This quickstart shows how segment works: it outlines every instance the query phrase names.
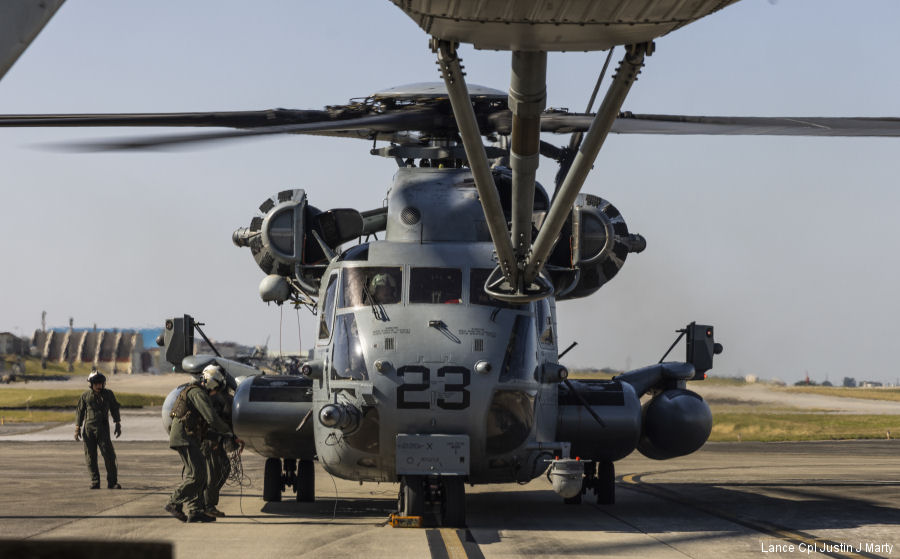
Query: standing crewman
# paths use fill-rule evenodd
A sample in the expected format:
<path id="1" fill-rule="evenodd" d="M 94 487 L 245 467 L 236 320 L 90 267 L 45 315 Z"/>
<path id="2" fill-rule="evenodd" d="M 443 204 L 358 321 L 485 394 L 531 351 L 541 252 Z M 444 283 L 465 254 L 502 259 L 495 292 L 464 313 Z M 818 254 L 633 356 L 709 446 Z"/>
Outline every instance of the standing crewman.
<path id="1" fill-rule="evenodd" d="M 119 405 L 112 391 L 105 388 L 106 377 L 94 368 L 88 377 L 90 389 L 82 394 L 76 407 L 76 428 L 74 437 L 76 441 L 83 437 L 85 460 L 92 478 L 91 489 L 100 489 L 100 476 L 97 456 L 98 446 L 104 460 L 107 476 L 107 486 L 111 489 L 122 489 L 117 480 L 117 467 L 116 456 L 110 436 L 108 414 L 112 416 L 115 426 L 114 435 L 119 438 L 122 432 Z"/>
<path id="2" fill-rule="evenodd" d="M 228 453 L 236 448 L 231 438 L 226 437 L 210 432 L 201 445 L 201 451 L 206 459 L 207 481 L 204 497 L 206 507 L 205 512 L 208 516 L 222 517 L 226 514 L 217 508 L 220 491 L 227 480 L 230 472 L 230 464 Z M 214 372 L 223 378 L 223 382 L 220 386 L 213 380 L 207 381 L 206 386 L 212 402 L 214 411 L 221 418 L 231 427 L 231 411 L 233 399 L 224 380 L 224 371 L 218 364 L 212 364 L 204 368 L 204 373 L 209 370 L 211 379 L 215 377 Z"/>
<path id="3" fill-rule="evenodd" d="M 184 480 L 174 491 L 165 507 L 166 511 L 180 520 L 188 522 L 214 522 L 216 517 L 205 514 L 206 507 L 204 493 L 207 483 L 206 461 L 201 451 L 201 443 L 211 432 L 239 444 L 229 427 L 215 412 L 208 391 L 215 391 L 225 386 L 225 379 L 218 370 L 208 367 L 203 370 L 201 379 L 186 386 L 178 395 L 172 409 L 171 415 L 173 420 L 170 428 L 169 437 L 170 447 L 178 452 L 184 466 Z M 187 515 L 182 510 L 182 504 L 187 504 Z"/>

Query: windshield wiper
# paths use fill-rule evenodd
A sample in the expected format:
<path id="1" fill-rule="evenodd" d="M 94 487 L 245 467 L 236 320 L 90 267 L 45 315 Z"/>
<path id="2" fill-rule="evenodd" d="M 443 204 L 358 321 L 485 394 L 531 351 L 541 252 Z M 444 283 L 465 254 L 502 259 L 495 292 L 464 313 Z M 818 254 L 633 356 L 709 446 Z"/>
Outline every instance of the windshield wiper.
<path id="1" fill-rule="evenodd" d="M 388 316 L 383 306 L 374 299 L 367 287 L 365 282 L 363 282 L 362 286 L 365 298 L 367 298 L 376 320 L 383 321 L 389 321 Z"/>

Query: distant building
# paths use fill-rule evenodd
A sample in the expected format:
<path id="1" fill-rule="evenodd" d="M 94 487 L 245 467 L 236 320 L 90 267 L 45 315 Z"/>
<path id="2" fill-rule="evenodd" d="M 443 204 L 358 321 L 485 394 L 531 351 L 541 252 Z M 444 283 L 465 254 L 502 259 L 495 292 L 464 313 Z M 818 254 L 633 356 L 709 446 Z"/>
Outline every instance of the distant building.
<path id="1" fill-rule="evenodd" d="M 882 382 L 874 381 L 861 381 L 858 385 L 862 388 L 878 388 L 883 387 L 883 383 Z"/>
<path id="2" fill-rule="evenodd" d="M 56 328 L 45 331 L 37 329 L 31 339 L 31 344 L 36 350 L 36 357 L 41 357 L 49 362 L 70 363 L 89 363 L 106 373 L 123 373 L 146 372 L 145 364 L 143 339 L 140 333 L 134 330 L 102 329 L 78 329 Z"/>
<path id="3" fill-rule="evenodd" d="M 846 387 L 856 387 L 857 385 L 855 378 L 849 377 L 844 377 L 843 382 L 843 386 Z"/>
<path id="4" fill-rule="evenodd" d="M 11 355 L 22 355 L 27 348 L 27 341 L 9 332 L 2 332 L 0 335 L 0 355 L 4 354 Z"/>

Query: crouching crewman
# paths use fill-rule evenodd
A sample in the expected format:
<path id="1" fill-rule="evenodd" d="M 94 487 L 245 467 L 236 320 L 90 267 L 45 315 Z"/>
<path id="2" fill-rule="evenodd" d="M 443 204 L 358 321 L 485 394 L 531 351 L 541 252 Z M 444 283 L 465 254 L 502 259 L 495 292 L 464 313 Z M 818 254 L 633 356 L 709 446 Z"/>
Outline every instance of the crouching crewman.
<path id="1" fill-rule="evenodd" d="M 178 519 L 187 522 L 215 522 L 215 517 L 205 514 L 206 506 L 204 492 L 207 486 L 207 476 L 206 461 L 201 451 L 201 444 L 210 432 L 240 444 L 226 422 L 216 414 L 209 394 L 225 388 L 225 378 L 215 364 L 204 369 L 200 380 L 187 385 L 179 394 L 173 406 L 171 414 L 173 420 L 170 428 L 169 437 L 170 447 L 178 452 L 184 466 L 184 480 L 174 491 L 164 509 Z M 187 515 L 182 508 L 183 504 L 187 504 Z"/>

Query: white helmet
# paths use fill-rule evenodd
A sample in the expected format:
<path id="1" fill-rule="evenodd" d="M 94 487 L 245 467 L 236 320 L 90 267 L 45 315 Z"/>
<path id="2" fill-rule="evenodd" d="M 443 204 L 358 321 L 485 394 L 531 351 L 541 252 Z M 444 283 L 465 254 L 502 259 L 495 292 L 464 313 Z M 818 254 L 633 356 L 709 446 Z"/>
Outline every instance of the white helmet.
<path id="1" fill-rule="evenodd" d="M 225 379 L 222 368 L 216 364 L 210 364 L 205 367 L 202 372 L 202 382 L 208 391 L 214 391 L 222 389 L 225 385 Z"/>

